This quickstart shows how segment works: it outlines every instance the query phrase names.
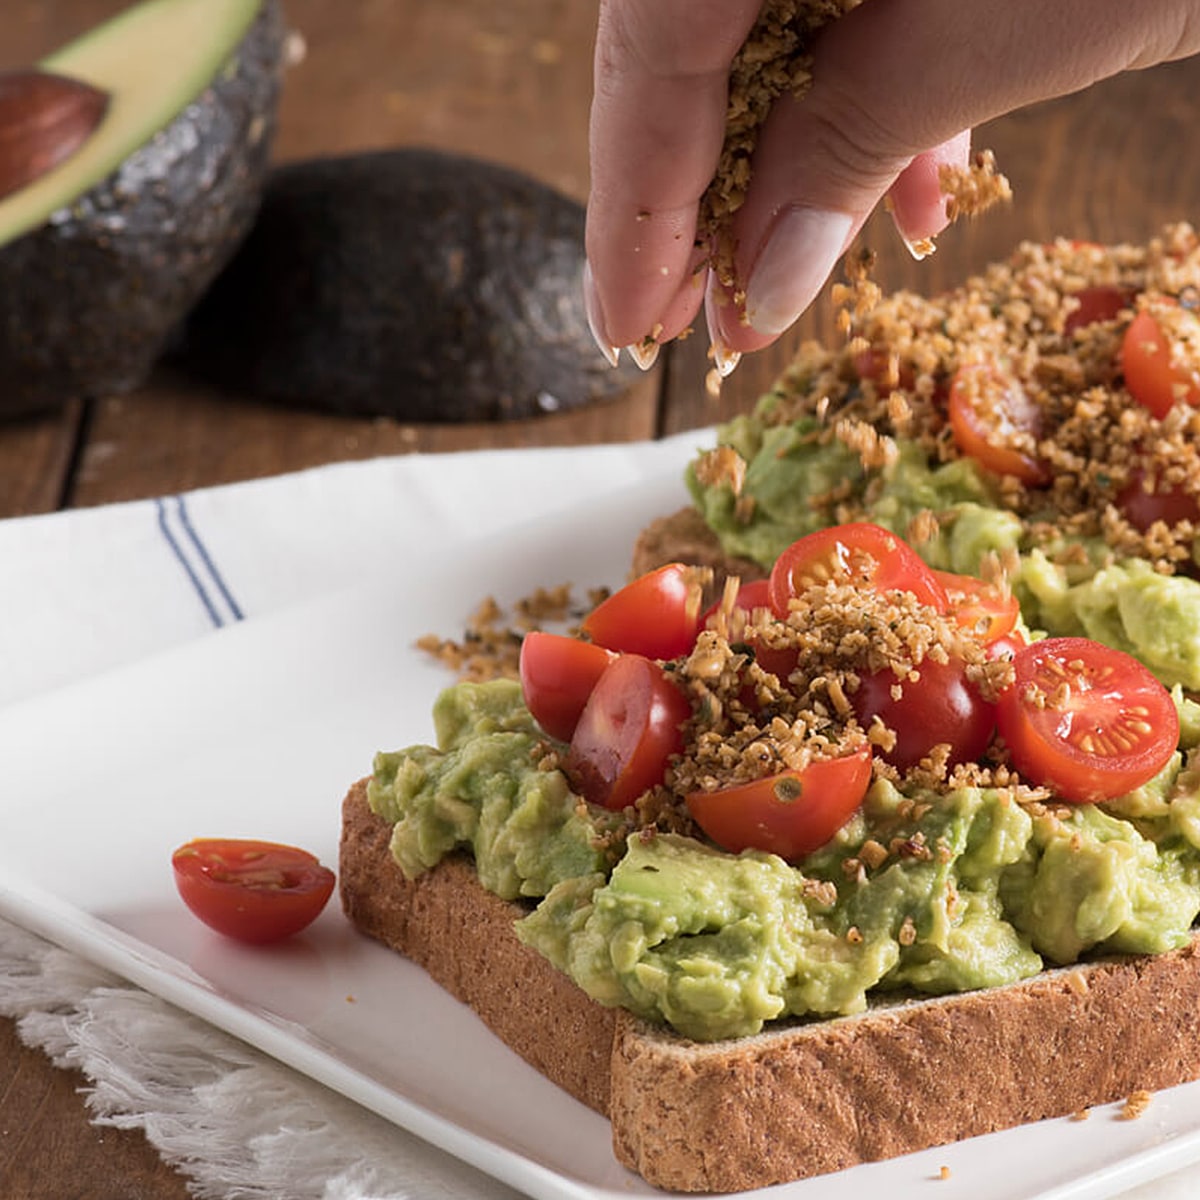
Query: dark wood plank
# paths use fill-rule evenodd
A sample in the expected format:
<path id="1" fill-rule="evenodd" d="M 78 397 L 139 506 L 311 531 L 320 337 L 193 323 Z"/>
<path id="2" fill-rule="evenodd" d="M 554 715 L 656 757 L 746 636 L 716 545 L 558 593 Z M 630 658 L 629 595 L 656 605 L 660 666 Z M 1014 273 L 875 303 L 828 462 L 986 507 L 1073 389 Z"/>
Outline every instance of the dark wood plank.
<path id="1" fill-rule="evenodd" d="M 470 449 L 581 444 L 654 438 L 660 377 L 656 369 L 618 398 L 580 410 L 523 421 L 482 424 L 410 425 L 382 418 L 347 418 L 290 410 L 230 396 L 165 371 L 136 393 L 96 404 L 89 435 L 69 497 L 72 505 L 81 506 L 161 494 L 306 468 L 330 462 L 356 460 L 383 455 Z"/>
<path id="2" fill-rule="evenodd" d="M 83 405 L 76 401 L 59 412 L 6 424 L 0 434 L 0 518 L 49 512 L 58 509 L 67 490 L 79 440 L 83 435 Z"/>
<path id="3" fill-rule="evenodd" d="M 42 1053 L 20 1043 L 12 1021 L 0 1021 L 0 1196 L 17 1200 L 64 1200 L 67 1196 L 92 1200 L 186 1200 L 189 1194 L 182 1176 L 163 1163 L 141 1133 L 92 1126 L 78 1091 L 86 1082 L 80 1073 L 54 1070 Z"/>

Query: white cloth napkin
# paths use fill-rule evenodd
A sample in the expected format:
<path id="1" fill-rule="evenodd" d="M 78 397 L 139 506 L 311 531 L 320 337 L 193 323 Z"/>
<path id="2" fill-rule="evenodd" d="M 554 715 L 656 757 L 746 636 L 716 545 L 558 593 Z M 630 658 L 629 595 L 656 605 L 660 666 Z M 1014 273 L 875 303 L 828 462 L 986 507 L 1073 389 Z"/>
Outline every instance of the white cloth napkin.
<path id="1" fill-rule="evenodd" d="M 601 512 L 604 495 L 671 471 L 679 474 L 696 447 L 712 442 L 702 430 L 657 443 L 562 449 L 501 451 L 380 459 L 156 499 L 0 523 L 0 707 L 210 634 L 225 625 L 264 616 L 356 581 L 395 577 L 397 564 L 412 563 L 415 581 L 433 549 L 505 529 L 536 514 L 594 497 Z M 515 1193 L 203 1023 L 15 927 L 0 921 L 0 1013 L 17 1018 L 23 1038 L 90 1078 L 88 1101 L 99 1123 L 142 1129 L 160 1153 L 187 1175 L 196 1196 L 333 1200 L 501 1200 Z M 1129 1200 L 1185 1200 L 1200 1190 L 1200 1169 L 1190 1170 L 1125 1193 Z"/>

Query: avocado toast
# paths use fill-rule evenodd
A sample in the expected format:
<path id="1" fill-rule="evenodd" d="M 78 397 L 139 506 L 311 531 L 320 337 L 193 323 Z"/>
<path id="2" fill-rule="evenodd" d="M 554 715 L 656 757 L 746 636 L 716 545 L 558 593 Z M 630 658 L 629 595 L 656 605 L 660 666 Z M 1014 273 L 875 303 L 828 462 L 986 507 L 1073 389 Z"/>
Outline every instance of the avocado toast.
<path id="1" fill-rule="evenodd" d="M 1186 389 L 1161 417 L 1125 387 L 1135 314 L 1185 308 L 1196 239 L 1181 226 L 1146 248 L 1022 247 L 1014 262 L 1039 264 L 1037 276 L 1005 266 L 937 304 L 901 298 L 874 306 L 893 338 L 870 318 L 844 352 L 809 348 L 755 417 L 754 436 L 709 453 L 690 470 L 700 512 L 721 511 L 744 537 L 714 554 L 721 575 L 739 558 L 770 574 L 765 591 L 743 602 L 736 574 L 703 613 L 701 572 L 680 569 L 679 607 L 695 619 L 690 647 L 621 644 L 595 609 L 580 644 L 651 663 L 688 706 L 657 779 L 626 803 L 578 730 L 596 722 L 598 681 L 565 726 L 528 670 L 523 681 L 457 686 L 437 701 L 438 745 L 385 755 L 346 801 L 341 885 L 347 911 L 358 926 L 416 959 L 549 1077 L 612 1118 L 616 1155 L 660 1187 L 718 1192 L 763 1186 L 1099 1104 L 1200 1076 L 1193 1019 L 1199 987 L 1191 930 L 1200 902 L 1200 859 L 1193 815 L 1200 798 L 1191 758 L 1198 731 L 1188 669 L 1191 515 L 1137 525 L 1141 498 L 1186 495 L 1193 476 L 1155 469 L 1186 457 L 1194 420 Z M 1024 456 L 1039 469 L 1025 480 L 961 449 L 945 416 L 959 368 L 986 363 L 1009 369 L 1045 406 L 984 444 Z M 1062 768 L 1024 736 L 1043 714 L 1060 715 L 1095 682 L 1081 666 L 1062 693 L 1034 668 L 1068 671 L 1092 657 L 1140 682 L 1119 697 L 1115 741 Z M 796 488 L 795 525 L 765 555 L 752 542 Z M 813 768 L 837 770 L 828 829 L 803 814 L 826 802 Z M 1092 321 L 1069 321 L 1089 287 L 1117 293 Z M 947 674 L 970 696 L 964 718 L 937 704 Z M 769 837 L 712 814 L 713 805 L 762 815 Z M 961 301 L 988 335 L 986 354 L 950 310 Z M 793 468 L 796 476 L 775 489 L 760 482 L 767 461 Z M 1070 451 L 1071 429 L 1090 425 L 1089 455 Z M 634 629 L 675 603 L 659 592 Z M 1123 770 L 1146 744 L 1155 750 L 1132 775 Z M 1000 412 L 970 392 L 972 414 Z M 1028 335 L 1010 346 L 998 326 Z"/>

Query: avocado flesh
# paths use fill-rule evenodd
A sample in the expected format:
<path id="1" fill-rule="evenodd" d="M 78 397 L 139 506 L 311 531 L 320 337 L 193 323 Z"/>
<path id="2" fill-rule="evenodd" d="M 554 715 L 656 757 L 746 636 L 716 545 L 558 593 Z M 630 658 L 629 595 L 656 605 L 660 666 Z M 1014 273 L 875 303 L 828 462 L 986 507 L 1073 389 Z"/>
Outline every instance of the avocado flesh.
<path id="1" fill-rule="evenodd" d="M 257 211 L 274 131 L 286 32 L 279 0 L 147 0 L 45 59 L 42 67 L 89 83 L 111 94 L 109 113 L 88 142 L 64 163 L 0 204 L 0 418 L 52 409 L 71 399 L 125 392 L 144 381 L 183 318 L 244 238 Z"/>
<path id="2" fill-rule="evenodd" d="M 247 32 L 262 5 L 260 0 L 152 0 L 126 11 L 50 55 L 39 64 L 42 68 L 89 84 L 111 95 L 109 111 L 92 136 L 69 160 L 0 203 L 0 246 L 39 226 L 55 212 L 101 181 L 173 119 L 210 84 Z"/>

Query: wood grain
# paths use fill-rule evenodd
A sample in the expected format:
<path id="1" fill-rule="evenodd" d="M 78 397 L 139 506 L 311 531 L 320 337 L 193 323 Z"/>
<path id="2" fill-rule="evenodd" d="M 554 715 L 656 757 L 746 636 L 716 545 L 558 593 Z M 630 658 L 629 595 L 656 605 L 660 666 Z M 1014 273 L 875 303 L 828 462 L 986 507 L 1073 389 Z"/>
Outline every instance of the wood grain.
<path id="1" fill-rule="evenodd" d="M 291 72 L 282 107 L 277 157 L 287 159 L 398 144 L 422 144 L 499 159 L 582 199 L 588 184 L 586 132 L 596 0 L 351 0 L 285 0 L 289 18 L 306 50 Z M 134 395 L 76 403 L 61 413 L 0 428 L 0 517 L 157 494 L 373 455 L 651 437 L 708 424 L 746 408 L 772 381 L 801 338 L 832 335 L 832 310 L 821 301 L 777 347 L 745 360 L 715 399 L 705 391 L 706 347 L 700 333 L 662 355 L 663 367 L 621 400 L 584 412 L 501 426 L 415 426 L 286 411 L 193 384 L 165 370 Z M 994 148 L 1017 193 L 1012 208 L 948 230 L 936 255 L 920 265 L 909 258 L 883 219 L 872 222 L 864 239 L 880 253 L 876 276 L 884 286 L 940 290 L 1006 252 L 1021 238 L 1144 239 L 1166 221 L 1194 216 L 1200 193 L 1200 159 L 1190 154 L 1200 62 L 1190 61 L 1132 74 L 1001 120 L 977 132 L 976 145 Z M 0 1196 L 30 1200 L 183 1200 L 184 1180 L 162 1165 L 141 1135 L 94 1129 L 76 1092 L 82 1081 L 20 1045 L 11 1022 L 0 1021 Z M 126 0 L 7 0 L 0 15 L 0 68 L 25 64 L 126 6 Z"/>

